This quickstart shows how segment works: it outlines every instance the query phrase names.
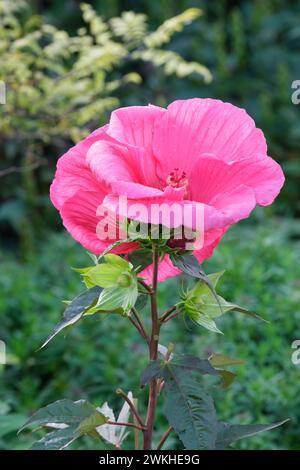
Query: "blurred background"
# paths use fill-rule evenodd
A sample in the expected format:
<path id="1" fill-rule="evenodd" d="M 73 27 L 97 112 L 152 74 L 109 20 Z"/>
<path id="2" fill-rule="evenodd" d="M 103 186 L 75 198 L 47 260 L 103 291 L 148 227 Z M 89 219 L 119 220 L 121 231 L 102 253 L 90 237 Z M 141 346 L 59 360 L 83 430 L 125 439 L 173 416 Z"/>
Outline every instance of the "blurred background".
<path id="1" fill-rule="evenodd" d="M 145 348 L 127 321 L 122 317 L 91 318 L 81 322 L 65 335 L 60 335 L 42 351 L 37 350 L 63 312 L 62 299 L 70 299 L 81 291 L 80 279 L 70 267 L 84 265 L 88 260 L 84 249 L 76 244 L 63 228 L 59 217 L 49 200 L 49 189 L 58 157 L 74 143 L 107 121 L 111 110 L 120 106 L 153 103 L 164 107 L 175 98 L 211 97 L 229 101 L 246 109 L 266 135 L 269 147 L 269 154 L 282 164 L 287 180 L 282 193 L 271 207 L 257 209 L 249 220 L 232 227 L 204 267 L 207 273 L 227 269 L 220 285 L 220 292 L 227 299 L 256 311 L 269 321 L 267 325 L 230 313 L 219 321 L 224 337 L 197 327 L 188 330 L 179 319 L 168 323 L 162 338 L 164 345 L 170 341 L 178 343 L 178 351 L 205 355 L 213 351 L 243 360 L 244 364 L 236 367 L 238 378 L 228 391 L 215 391 L 216 406 L 222 419 L 240 423 L 267 422 L 290 418 L 290 423 L 281 428 L 238 443 L 235 447 L 245 449 L 300 449 L 300 366 L 292 363 L 292 342 L 300 337 L 300 274 L 299 251 L 300 227 L 300 105 L 292 104 L 292 82 L 300 79 L 300 3 L 283 0 L 202 1 L 190 0 L 102 0 L 81 4 L 74 0 L 0 1 L 0 78 L 6 85 L 6 104 L 0 104 L 0 181 L 1 195 L 0 218 L 0 338 L 7 344 L 7 365 L 0 367 L 0 449 L 28 449 L 35 438 L 28 432 L 17 437 L 16 431 L 30 413 L 52 401 L 66 397 L 72 399 L 87 398 L 99 405 L 106 401 L 117 411 L 122 404 L 113 391 L 119 386 L 126 390 L 137 390 L 138 374 L 132 374 L 132 363 L 136 372 L 145 366 Z M 162 310 L 172 304 L 180 281 L 173 279 L 160 286 L 160 304 Z M 100 447 L 97 442 L 82 440 L 73 447 L 84 449 Z M 160 433 L 167 425 L 159 407 L 158 424 Z M 180 448 L 180 443 L 172 436 L 165 448 Z M 143 407 L 145 393 L 139 390 L 138 397 Z M 146 308 L 143 315 L 146 320 L 149 313 Z"/>

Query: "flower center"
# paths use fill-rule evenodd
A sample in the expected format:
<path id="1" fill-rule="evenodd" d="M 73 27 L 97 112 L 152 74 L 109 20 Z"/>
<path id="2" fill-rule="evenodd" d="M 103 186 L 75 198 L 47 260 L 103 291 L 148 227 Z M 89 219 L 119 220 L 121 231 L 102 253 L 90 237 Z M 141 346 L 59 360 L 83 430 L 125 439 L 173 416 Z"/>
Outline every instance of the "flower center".
<path id="1" fill-rule="evenodd" d="M 167 178 L 166 182 L 168 186 L 175 188 L 187 187 L 188 185 L 188 178 L 186 177 L 186 173 L 184 172 L 179 173 L 179 169 L 175 168 L 169 175 Z"/>

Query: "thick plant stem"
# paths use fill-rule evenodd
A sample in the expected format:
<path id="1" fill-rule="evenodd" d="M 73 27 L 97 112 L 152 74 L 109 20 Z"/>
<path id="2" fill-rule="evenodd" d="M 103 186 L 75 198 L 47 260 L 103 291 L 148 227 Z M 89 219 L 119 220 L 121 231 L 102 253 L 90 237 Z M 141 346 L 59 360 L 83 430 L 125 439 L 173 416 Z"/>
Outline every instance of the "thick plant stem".
<path id="1" fill-rule="evenodd" d="M 159 254 L 157 246 L 153 244 L 153 269 L 152 286 L 150 294 L 151 298 L 151 310 L 152 328 L 149 346 L 149 356 L 150 360 L 157 360 L 158 349 L 159 333 L 160 326 L 158 318 L 157 299 L 157 280 L 158 274 Z M 149 450 L 152 448 L 152 440 L 157 398 L 157 380 L 155 379 L 150 382 L 149 389 L 148 410 L 147 414 L 146 429 L 144 432 L 143 448 Z"/>

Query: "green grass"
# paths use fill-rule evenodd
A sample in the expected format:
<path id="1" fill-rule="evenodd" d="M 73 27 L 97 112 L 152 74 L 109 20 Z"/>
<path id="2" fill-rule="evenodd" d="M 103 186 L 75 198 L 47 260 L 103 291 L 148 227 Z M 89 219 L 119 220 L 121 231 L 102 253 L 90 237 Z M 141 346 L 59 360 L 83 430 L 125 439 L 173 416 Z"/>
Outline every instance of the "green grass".
<path id="1" fill-rule="evenodd" d="M 97 405 L 107 400 L 117 412 L 122 404 L 114 392 L 117 387 L 135 391 L 143 408 L 146 398 L 145 391 L 138 390 L 139 374 L 146 363 L 144 346 L 127 319 L 116 316 L 87 318 L 64 335 L 60 334 L 43 350 L 37 351 L 64 309 L 61 300 L 73 298 L 82 288 L 78 275 L 69 267 L 86 265 L 87 259 L 84 251 L 65 232 L 50 235 L 36 247 L 35 257 L 22 265 L 12 253 L 1 256 L 0 293 L 0 336 L 7 344 L 9 364 L 0 369 L 0 449 L 28 448 L 34 438 L 29 432 L 17 436 L 15 431 L 20 421 L 38 408 L 58 399 L 66 397 L 72 399 L 87 398 Z M 167 324 L 162 334 L 161 343 L 176 342 L 178 351 L 207 355 L 211 350 L 243 360 L 245 364 L 234 367 L 239 377 L 229 390 L 223 391 L 215 388 L 214 394 L 221 419 L 242 423 L 267 422 L 290 418 L 290 423 L 281 428 L 241 442 L 236 447 L 246 449 L 299 449 L 300 432 L 297 424 L 300 418 L 300 406 L 299 383 L 300 367 L 291 363 L 291 343 L 300 337 L 300 279 L 299 246 L 300 223 L 294 220 L 263 219 L 263 212 L 258 211 L 253 221 L 242 223 L 230 230 L 205 266 L 206 273 L 227 269 L 220 283 L 220 293 L 227 299 L 254 310 L 271 323 L 265 324 L 237 313 L 227 313 L 218 323 L 225 336 L 211 333 L 197 326 L 188 329 L 178 317 Z M 159 302 L 162 310 L 173 303 L 182 280 L 172 279 L 160 285 Z M 156 439 L 164 430 L 166 425 L 160 404 Z M 99 444 L 93 441 L 84 440 L 77 443 L 77 448 L 95 448 Z M 168 444 L 174 448 L 180 444 L 173 437 Z M 147 323 L 149 314 L 147 307 L 142 313 Z"/>

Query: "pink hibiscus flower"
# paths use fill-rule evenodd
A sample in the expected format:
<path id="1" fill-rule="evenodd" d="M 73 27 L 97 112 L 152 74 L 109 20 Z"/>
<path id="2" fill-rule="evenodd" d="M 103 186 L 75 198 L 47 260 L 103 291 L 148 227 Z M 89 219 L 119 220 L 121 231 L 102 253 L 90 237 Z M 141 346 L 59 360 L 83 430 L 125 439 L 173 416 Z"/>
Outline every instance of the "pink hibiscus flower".
<path id="1" fill-rule="evenodd" d="M 271 158 L 267 156 L 267 146 L 263 133 L 244 110 L 218 100 L 196 98 L 174 102 L 166 109 L 154 106 L 135 106 L 118 109 L 112 113 L 109 124 L 97 130 L 71 149 L 58 160 L 56 175 L 50 190 L 50 196 L 53 204 L 59 211 L 65 227 L 75 239 L 90 251 L 99 254 L 121 236 L 119 230 L 112 239 L 101 240 L 97 234 L 97 226 L 104 212 L 99 213 L 99 206 L 113 214 L 127 216 L 120 210 L 119 197 L 126 195 L 129 209 L 134 204 L 142 204 L 147 207 L 157 203 L 189 205 L 194 208 L 201 203 L 204 215 L 204 245 L 193 253 L 200 263 L 209 257 L 229 226 L 249 216 L 256 204 L 270 205 L 284 184 L 284 176 L 280 166 Z M 172 264 L 167 254 L 159 268 L 159 281 L 181 273 Z M 113 251 L 119 253 L 127 253 L 139 247 L 138 243 L 126 243 Z M 149 214 L 135 218 L 144 222 L 154 222 Z M 150 276 L 151 266 L 141 274 L 146 277 Z"/>

